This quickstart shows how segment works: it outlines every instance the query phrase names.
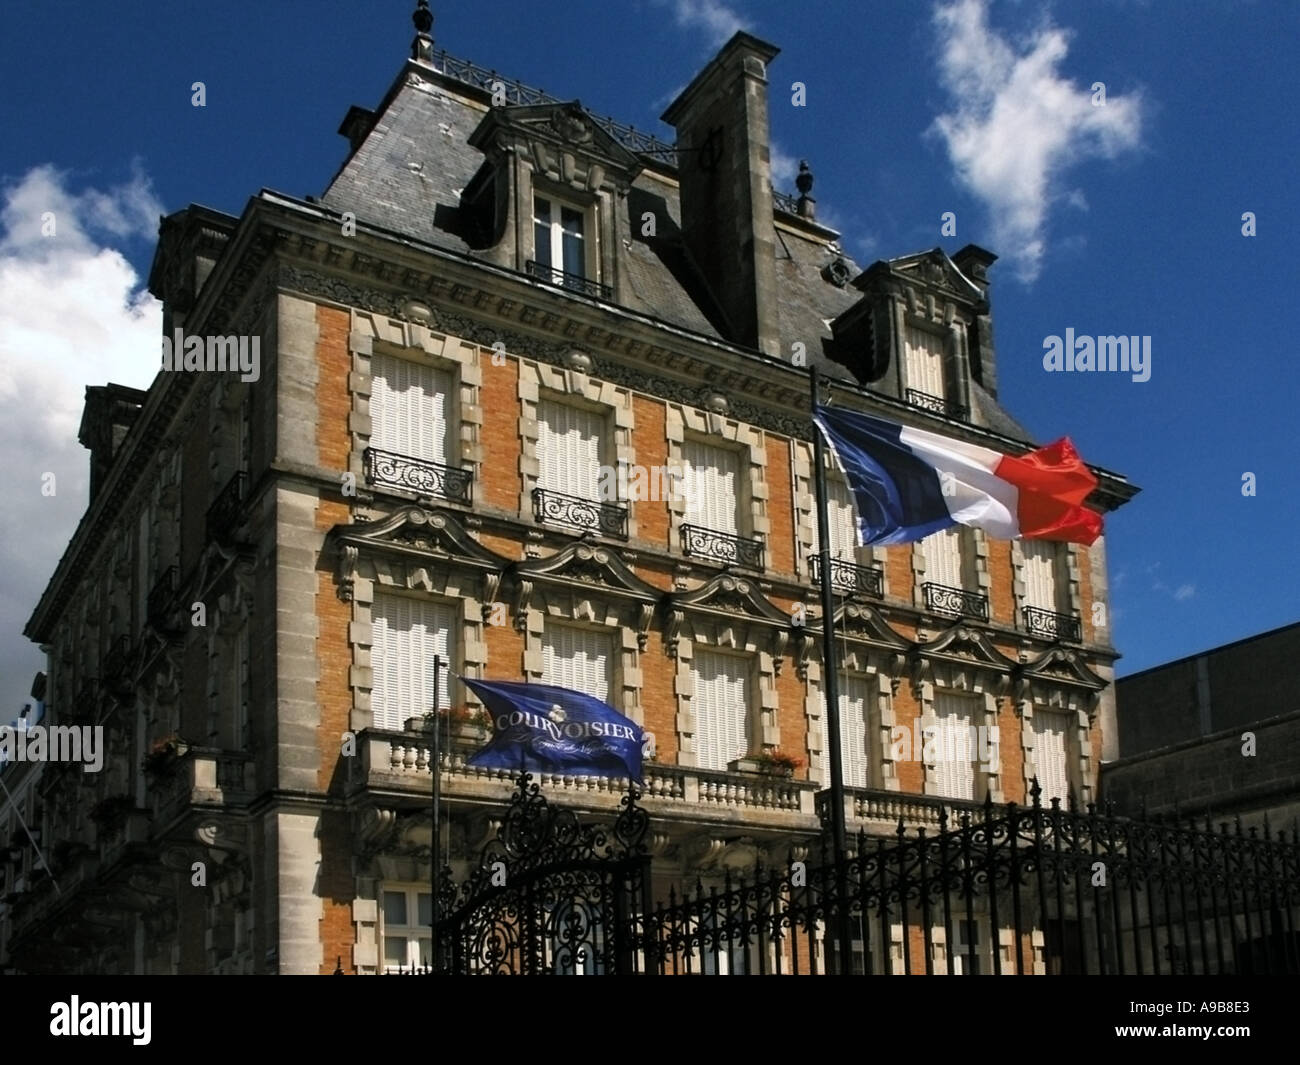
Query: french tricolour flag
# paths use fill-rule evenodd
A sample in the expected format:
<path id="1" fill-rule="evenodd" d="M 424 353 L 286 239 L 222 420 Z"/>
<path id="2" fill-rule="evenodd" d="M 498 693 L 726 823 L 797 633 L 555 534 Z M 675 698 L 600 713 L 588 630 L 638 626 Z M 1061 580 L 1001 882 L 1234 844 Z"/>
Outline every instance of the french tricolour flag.
<path id="1" fill-rule="evenodd" d="M 1098 483 L 1067 438 L 1017 457 L 849 410 L 817 406 L 813 417 L 836 455 L 855 500 L 861 541 L 867 544 L 899 544 L 913 542 L 955 524 L 973 525 L 997 539 L 1039 539 L 1092 544 L 1103 532 L 1101 515 L 1081 505 Z"/>

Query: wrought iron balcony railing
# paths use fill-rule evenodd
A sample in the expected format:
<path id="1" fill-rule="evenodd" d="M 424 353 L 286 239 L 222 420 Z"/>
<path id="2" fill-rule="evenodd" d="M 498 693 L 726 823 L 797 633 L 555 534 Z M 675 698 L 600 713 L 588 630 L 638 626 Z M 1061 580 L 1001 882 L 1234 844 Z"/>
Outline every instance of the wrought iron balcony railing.
<path id="1" fill-rule="evenodd" d="M 878 568 L 859 565 L 842 559 L 832 558 L 830 562 L 830 581 L 833 589 L 845 594 L 859 594 L 879 599 L 883 597 L 883 572 Z M 814 582 L 820 582 L 820 555 L 813 555 L 810 559 L 810 576 Z"/>
<path id="2" fill-rule="evenodd" d="M 1081 620 L 1076 615 L 1059 613 L 1037 607 L 1023 606 L 1021 610 L 1025 631 L 1031 635 L 1045 639 L 1057 641 L 1081 642 L 1082 638 Z"/>
<path id="3" fill-rule="evenodd" d="M 985 622 L 989 621 L 988 600 L 985 594 L 928 582 L 922 585 L 925 608 L 937 614 L 957 617 L 968 617 Z"/>
<path id="4" fill-rule="evenodd" d="M 243 471 L 237 471 L 218 494 L 209 508 L 206 517 L 207 534 L 210 539 L 225 544 L 231 539 L 238 524 L 239 515 L 246 500 L 248 474 Z"/>
<path id="5" fill-rule="evenodd" d="M 608 301 L 612 299 L 612 288 L 594 280 L 533 260 L 527 260 L 526 271 L 528 275 L 542 281 L 596 298 Z"/>
<path id="6" fill-rule="evenodd" d="M 469 504 L 471 499 L 472 472 L 468 470 L 452 467 L 371 447 L 364 451 L 365 475 L 369 484 L 384 487 L 389 487 L 424 495 L 436 497 L 463 504 Z"/>
<path id="7" fill-rule="evenodd" d="M 535 520 L 540 523 L 554 524 L 596 533 L 600 535 L 626 540 L 628 536 L 628 508 L 621 504 L 600 502 L 572 496 L 546 489 L 536 488 L 532 493 Z"/>
<path id="8" fill-rule="evenodd" d="M 959 418 L 964 416 L 966 412 L 961 406 L 942 397 L 933 395 L 914 389 L 908 388 L 905 394 L 907 403 L 945 416 Z"/>
<path id="9" fill-rule="evenodd" d="M 764 548 L 761 539 L 746 538 L 690 524 L 682 524 L 681 529 L 682 550 L 686 555 L 700 557 L 757 570 L 764 569 Z"/>
<path id="10" fill-rule="evenodd" d="M 164 571 L 148 594 L 147 601 L 147 623 L 156 628 L 162 628 L 166 626 L 177 594 L 179 581 L 179 567 L 173 564 Z"/>

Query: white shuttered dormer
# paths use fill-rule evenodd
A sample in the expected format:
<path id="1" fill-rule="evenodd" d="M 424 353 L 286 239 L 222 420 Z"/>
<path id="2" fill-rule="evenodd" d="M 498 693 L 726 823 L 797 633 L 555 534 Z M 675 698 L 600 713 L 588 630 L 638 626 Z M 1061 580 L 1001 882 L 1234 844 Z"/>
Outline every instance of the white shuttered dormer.
<path id="1" fill-rule="evenodd" d="M 699 768 L 725 770 L 728 762 L 749 754 L 751 739 L 750 709 L 751 705 L 751 661 L 740 657 L 704 650 L 696 647 L 692 662 L 694 686 L 692 705 L 695 721 L 696 763 Z"/>
<path id="2" fill-rule="evenodd" d="M 942 335 L 909 325 L 906 330 L 906 366 L 907 382 L 905 387 L 916 390 L 937 398 L 944 398 L 946 394 L 944 371 L 944 339 Z"/>
<path id="3" fill-rule="evenodd" d="M 434 656 L 441 655 L 445 667 L 439 681 L 438 707 L 450 706 L 448 666 L 454 667 L 456 644 L 456 612 L 450 604 L 378 592 L 371 607 L 373 645 L 371 653 L 373 684 L 371 700 L 374 724 L 377 728 L 402 729 L 406 719 L 433 710 Z"/>

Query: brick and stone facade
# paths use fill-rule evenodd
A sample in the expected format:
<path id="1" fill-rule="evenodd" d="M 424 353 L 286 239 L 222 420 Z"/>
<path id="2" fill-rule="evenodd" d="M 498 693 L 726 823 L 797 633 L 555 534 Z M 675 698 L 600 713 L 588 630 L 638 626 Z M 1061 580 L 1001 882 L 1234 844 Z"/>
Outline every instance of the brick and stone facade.
<path id="1" fill-rule="evenodd" d="M 456 671 L 464 676 L 545 680 L 542 647 L 549 626 L 567 623 L 608 633 L 616 650 L 610 701 L 656 738 L 645 786 L 660 877 L 711 877 L 764 854 L 777 861 L 818 834 L 814 797 L 828 782 L 816 589 L 808 364 L 832 379 L 836 402 L 1015 453 L 1035 444 L 997 402 L 987 269 L 994 257 L 973 245 L 950 257 L 938 249 L 857 268 L 810 207 L 771 192 L 765 72 L 778 50 L 743 33 L 730 41 L 665 114 L 683 147 L 706 150 L 714 170 L 609 121 L 509 84 L 504 107 L 478 69 L 440 55 L 424 32 L 379 109 L 348 114 L 349 158 L 319 201 L 260 193 L 238 219 L 192 206 L 165 219 L 150 287 L 166 306 L 166 329 L 261 338 L 261 379 L 220 372 L 161 373 L 147 393 L 87 403 L 97 490 L 27 630 L 49 653 L 49 714 L 101 723 L 113 738 L 113 769 L 88 786 L 66 775 L 23 794 L 46 839 L 62 841 L 59 899 L 32 878 L 31 856 L 20 857 L 0 919 L 0 965 L 23 971 L 368 973 L 384 962 L 385 892 L 430 882 L 429 733 L 375 727 L 375 597 L 395 594 L 452 608 Z M 987 621 L 927 608 L 921 547 L 859 548 L 855 562 L 884 570 L 880 595 L 843 595 L 835 626 L 845 668 L 866 683 L 867 786 L 848 789 L 849 830 L 891 831 L 901 817 L 925 821 L 943 800 L 934 766 L 896 740 L 934 722 L 936 693 L 965 693 L 997 738 L 994 761 L 975 781 L 976 799 L 1024 802 L 1036 772 L 1034 714 L 1065 714 L 1070 799 L 1090 802 L 1114 719 L 1103 543 L 1063 550 L 1057 575 L 1079 638 L 1045 639 L 1026 630 L 1021 549 L 968 531 L 972 595 L 986 597 Z M 681 498 L 627 500 L 626 539 L 555 527 L 534 518 L 542 397 L 605 413 L 610 460 L 648 468 L 677 466 L 690 440 L 738 453 L 740 525 L 763 549 L 762 566 L 730 566 L 683 551 Z M 439 371 L 450 382 L 447 465 L 469 474 L 469 501 L 382 484 L 365 458 L 376 430 L 374 361 L 383 355 Z M 708 650 L 743 656 L 753 667 L 750 757 L 779 747 L 804 762 L 792 778 L 701 766 L 693 657 Z M 511 786 L 503 774 L 467 768 L 468 740 L 443 753 L 443 842 L 457 869 L 489 838 Z M 583 209 L 592 245 L 583 284 L 538 275 L 531 216 L 538 189 Z M 902 361 L 906 327 L 920 321 L 945 329 L 943 365 L 961 416 L 910 404 Z M 594 814 L 617 808 L 620 785 L 590 778 L 547 778 L 548 795 Z M 88 821 L 84 810 L 115 793 L 132 797 L 132 810 L 110 827 Z M 1092 506 L 1111 511 L 1137 490 L 1101 469 Z M 171 736 L 182 742 L 174 758 L 151 755 Z"/>

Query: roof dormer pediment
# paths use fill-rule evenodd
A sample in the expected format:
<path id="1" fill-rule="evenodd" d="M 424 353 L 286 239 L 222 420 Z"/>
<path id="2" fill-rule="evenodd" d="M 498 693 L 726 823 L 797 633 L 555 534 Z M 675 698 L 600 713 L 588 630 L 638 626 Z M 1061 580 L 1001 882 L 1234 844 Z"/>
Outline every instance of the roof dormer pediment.
<path id="1" fill-rule="evenodd" d="M 901 283 L 920 293 L 931 294 L 975 306 L 983 304 L 986 298 L 983 290 L 962 272 L 942 249 L 937 247 L 926 251 L 875 263 L 852 283 L 865 293 L 884 283 L 891 282 L 896 286 Z"/>
<path id="2" fill-rule="evenodd" d="M 576 100 L 568 103 L 547 103 L 499 107 L 491 109 L 470 136 L 470 143 L 491 158 L 507 150 L 526 153 L 536 170 L 556 182 L 580 185 L 592 191 L 609 184 L 625 189 L 643 168 L 637 156 L 616 140 Z"/>

